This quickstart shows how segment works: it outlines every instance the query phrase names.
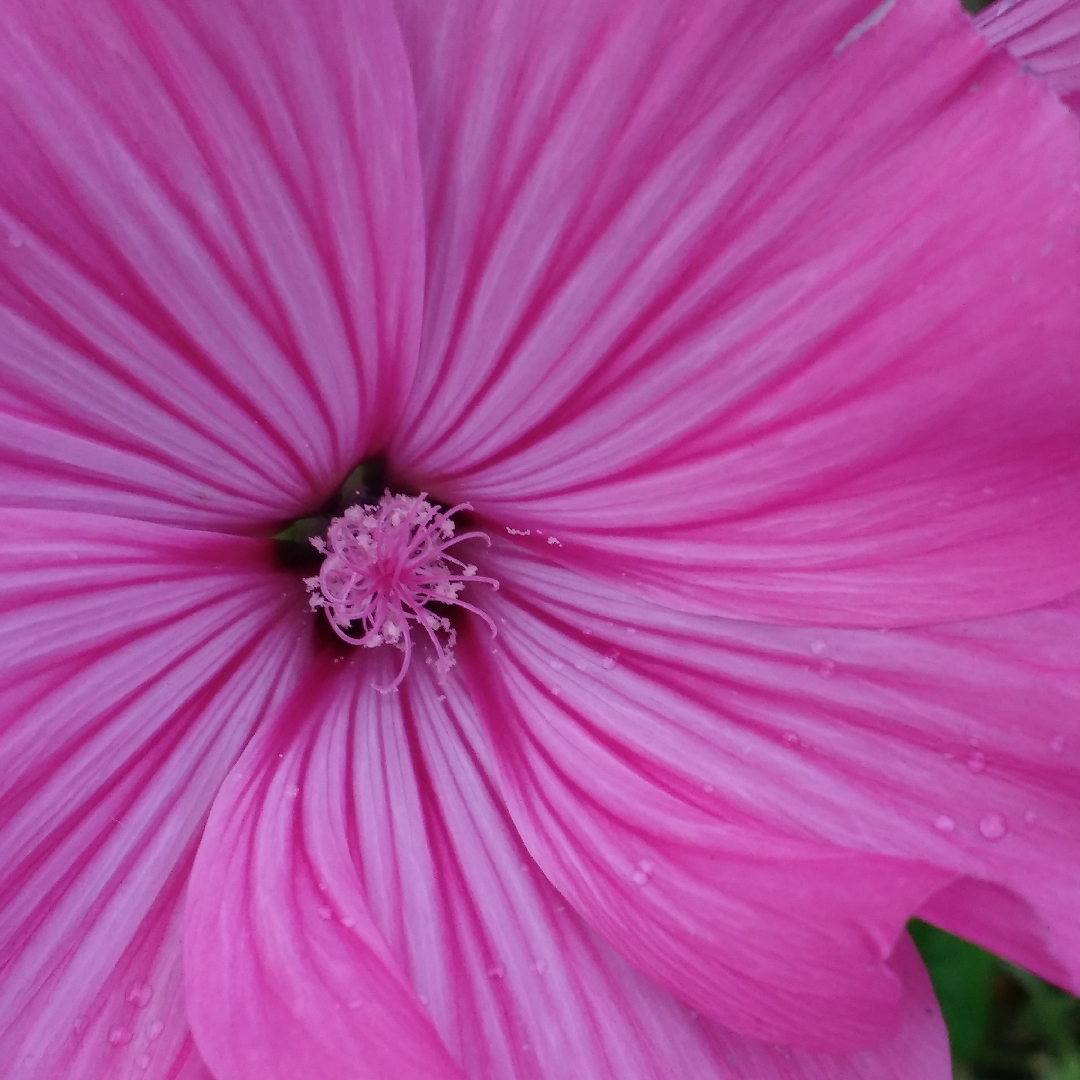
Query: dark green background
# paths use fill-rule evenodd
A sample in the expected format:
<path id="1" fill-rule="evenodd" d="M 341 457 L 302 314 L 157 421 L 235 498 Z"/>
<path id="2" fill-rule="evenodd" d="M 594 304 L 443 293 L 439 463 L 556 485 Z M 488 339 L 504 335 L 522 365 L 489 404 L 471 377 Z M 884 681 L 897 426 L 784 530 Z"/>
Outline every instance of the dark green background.
<path id="1" fill-rule="evenodd" d="M 908 926 L 929 970 L 949 1031 L 956 1080 L 1080 1080 L 1080 1001 L 971 944 L 916 920 Z"/>

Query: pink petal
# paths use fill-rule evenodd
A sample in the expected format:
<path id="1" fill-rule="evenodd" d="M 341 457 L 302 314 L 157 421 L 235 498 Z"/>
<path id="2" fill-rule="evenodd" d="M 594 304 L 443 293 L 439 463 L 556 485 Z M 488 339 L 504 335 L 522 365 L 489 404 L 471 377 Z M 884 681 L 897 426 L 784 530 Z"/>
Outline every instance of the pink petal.
<path id="1" fill-rule="evenodd" d="M 374 692 L 371 681 L 392 676 L 393 662 L 363 653 L 352 664 L 316 670 L 296 695 L 287 726 L 258 736 L 221 792 L 195 865 L 186 930 L 189 997 L 197 1040 L 219 1080 L 313 1075 L 352 1078 L 468 1076 L 470 1080 L 843 1080 L 945 1080 L 950 1071 L 942 1025 L 924 971 L 906 939 L 895 954 L 904 985 L 904 1029 L 892 1042 L 850 1060 L 786 1051 L 744 1039 L 704 1020 L 649 983 L 590 933 L 533 864 L 496 796 L 474 706 L 456 678 L 441 686 L 421 664 L 413 668 L 398 694 Z"/>
<path id="2" fill-rule="evenodd" d="M 1080 107 L 1080 2 L 1076 0 L 1001 0 L 976 15 L 974 22 L 991 44 L 1005 47 L 1026 69 L 1044 78 L 1074 112 Z"/>
<path id="3" fill-rule="evenodd" d="M 514 3 L 510 0 L 398 1 L 416 84 L 430 254 L 421 368 L 391 453 L 396 470 L 446 500 L 468 499 L 500 525 L 555 534 L 564 559 L 663 601 L 706 612 L 863 624 L 939 621 L 1037 604 L 1080 584 L 1073 540 L 1080 525 L 1080 392 L 1075 343 L 1080 335 L 1080 141 L 1055 101 L 982 44 L 957 6 L 945 0 L 790 2 L 693 0 Z"/>
<path id="4" fill-rule="evenodd" d="M 97 516 L 43 511 L 0 511 L 0 669 L 0 916 L 0 1075 L 37 1080 L 127 1080 L 134 1075 L 202 1080 L 208 1076 L 189 1038 L 182 991 L 180 943 L 182 900 L 197 839 L 216 790 L 259 720 L 296 681 L 310 654 L 301 591 L 270 567 L 264 544 Z"/>
<path id="5" fill-rule="evenodd" d="M 638 840 L 654 881 L 679 870 L 669 848 L 644 849 L 702 817 L 746 829 L 776 830 L 803 843 L 933 867 L 951 884 L 905 914 L 918 912 L 1068 987 L 1080 990 L 1080 940 L 1075 852 L 1080 841 L 1080 738 L 1075 731 L 1080 704 L 1080 595 L 1059 606 L 975 623 L 888 633 L 775 627 L 683 615 L 626 598 L 565 570 L 506 553 L 504 544 L 488 566 L 504 584 L 487 608 L 500 627 L 496 653 L 472 646 L 478 684 L 506 685 L 508 694 L 491 697 L 492 726 L 519 823 L 544 869 L 601 925 L 626 891 L 614 868 L 586 862 L 606 844 L 633 878 L 628 845 Z M 890 907 L 913 896 L 871 897 L 864 919 L 905 917 Z M 587 795 L 591 811 L 574 815 L 569 808 Z M 635 960 L 650 941 L 621 948 Z M 827 933 L 830 912 L 823 907 L 816 925 Z M 792 976 L 777 960 L 775 978 Z M 736 893 L 754 885 L 740 879 Z"/>
<path id="6" fill-rule="evenodd" d="M 0 503 L 71 508 L 228 529 L 287 518 L 317 505 L 390 431 L 415 366 L 422 291 L 423 229 L 410 76 L 393 15 L 382 0 L 316 0 L 300 5 L 283 0 L 182 0 L 170 4 L 96 0 L 73 7 L 58 0 L 8 0 L 0 27 L 0 306 Z"/>

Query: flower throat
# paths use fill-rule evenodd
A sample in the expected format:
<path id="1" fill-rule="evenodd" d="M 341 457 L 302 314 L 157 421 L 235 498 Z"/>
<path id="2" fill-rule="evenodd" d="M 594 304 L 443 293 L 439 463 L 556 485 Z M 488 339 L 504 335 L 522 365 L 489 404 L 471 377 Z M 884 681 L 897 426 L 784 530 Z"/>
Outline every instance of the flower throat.
<path id="1" fill-rule="evenodd" d="M 454 546 L 472 538 L 488 541 L 486 534 L 475 530 L 457 536 L 453 515 L 472 508 L 464 502 L 446 511 L 429 501 L 425 492 L 417 496 L 394 494 L 387 489 L 377 501 L 356 502 L 331 520 L 324 536 L 311 536 L 309 542 L 324 558 L 318 574 L 305 579 L 312 609 L 322 608 L 334 633 L 345 643 L 371 648 L 388 645 L 403 652 L 401 667 L 394 681 L 382 690 L 391 691 L 403 681 L 413 656 L 412 627 L 421 628 L 434 647 L 436 672 L 443 677 L 453 666 L 456 631 L 438 605 L 456 606 L 482 617 L 494 633 L 495 625 L 487 614 L 460 597 L 468 584 L 478 582 L 498 588 L 497 580 L 477 575 L 477 567 L 449 553 Z"/>

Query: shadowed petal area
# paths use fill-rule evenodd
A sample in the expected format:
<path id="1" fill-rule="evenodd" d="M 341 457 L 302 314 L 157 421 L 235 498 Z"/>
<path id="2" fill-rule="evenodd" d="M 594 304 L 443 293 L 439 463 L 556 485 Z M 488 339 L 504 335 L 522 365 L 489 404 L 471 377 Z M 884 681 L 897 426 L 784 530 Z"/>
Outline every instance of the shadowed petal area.
<path id="1" fill-rule="evenodd" d="M 195 845 L 215 792 L 260 719 L 293 687 L 311 656 L 302 587 L 272 569 L 265 544 L 83 514 L 0 510 L 0 669 L 0 969 L 0 1075 L 37 1080 L 92 1076 L 97 1080 L 126 1080 L 135 1075 L 174 1080 L 206 1080 L 208 1075 L 190 1039 L 183 1000 L 180 945 L 182 902 Z"/>
<path id="2" fill-rule="evenodd" d="M 316 668 L 285 711 L 289 725 L 257 736 L 223 788 L 196 860 L 185 931 L 189 997 L 196 1039 L 219 1080 L 291 1079 L 299 1061 L 313 1074 L 352 1078 L 468 1076 L 471 1080 L 789 1080 L 946 1080 L 950 1068 L 942 1024 L 922 966 L 905 938 L 895 962 L 905 985 L 903 1028 L 895 1040 L 850 1059 L 788 1051 L 747 1040 L 708 1022 L 644 979 L 593 935 L 534 865 L 500 803 L 476 710 L 456 676 L 440 685 L 424 665 L 414 664 L 397 694 L 375 691 L 396 670 L 392 658 L 363 653 L 348 666 Z"/>
<path id="3" fill-rule="evenodd" d="M 1080 706 L 1080 596 L 1041 610 L 974 623 L 887 633 L 774 627 L 691 616 L 634 601 L 566 570 L 508 553 L 504 543 L 486 566 L 504 585 L 484 606 L 500 627 L 497 649 L 470 646 L 460 663 L 480 686 L 502 687 L 487 712 L 515 816 L 542 866 L 606 932 L 632 881 L 670 905 L 668 934 L 683 933 L 693 893 L 677 891 L 678 874 L 697 874 L 705 887 L 749 895 L 753 878 L 720 879 L 706 861 L 696 870 L 690 865 L 697 834 L 687 834 L 685 857 L 678 853 L 679 833 L 703 818 L 741 829 L 775 830 L 826 851 L 844 849 L 937 868 L 946 887 L 905 912 L 873 911 L 883 901 L 911 903 L 879 878 L 882 896 L 868 895 L 863 919 L 921 914 L 1075 991 L 1080 985 L 1080 936 L 1077 932 L 1075 854 L 1080 838 L 1080 743 L 1075 722 Z M 816 903 L 814 924 L 823 935 L 833 931 L 850 886 L 832 879 L 840 895 Z M 657 931 L 644 922 L 620 947 L 632 960 L 652 955 Z M 773 960 L 789 987 L 799 985 L 798 957 L 788 944 L 787 966 Z"/>
<path id="4" fill-rule="evenodd" d="M 3 0 L 0 27 L 0 335 L 0 504 L 72 508 L 234 531 L 289 518 L 318 505 L 358 461 L 388 437 L 415 366 L 422 290 L 423 226 L 413 107 L 408 68 L 393 15 L 381 0 L 268 0 L 90 1 L 73 7 L 58 0 Z"/>
<path id="5" fill-rule="evenodd" d="M 1035 605 L 1080 585 L 1072 540 L 1080 526 L 1080 381 L 1075 343 L 1080 332 L 1080 139 L 1050 93 L 988 50 L 959 8 L 947 0 L 708 2 L 455 0 L 440 6 L 398 0 L 414 74 L 427 207 L 428 281 L 421 367 L 391 451 L 395 470 L 446 499 L 467 499 L 492 522 L 556 535 L 565 560 L 674 606 L 738 616 L 872 626 L 957 619 Z"/>
<path id="6" fill-rule="evenodd" d="M 1075 0 L 1002 0 L 974 16 L 976 25 L 991 44 L 1005 47 L 1028 70 L 1044 78 L 1074 112 L 1080 105 L 1080 3 Z"/>

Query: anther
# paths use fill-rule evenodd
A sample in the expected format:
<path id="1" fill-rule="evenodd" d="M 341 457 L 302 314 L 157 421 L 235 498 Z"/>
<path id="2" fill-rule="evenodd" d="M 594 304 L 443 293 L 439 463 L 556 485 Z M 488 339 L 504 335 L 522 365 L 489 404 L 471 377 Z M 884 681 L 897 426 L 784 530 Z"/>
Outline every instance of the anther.
<path id="1" fill-rule="evenodd" d="M 457 635 L 448 619 L 429 608 L 430 604 L 453 605 L 470 611 L 486 620 L 493 634 L 497 631 L 489 615 L 459 597 L 467 583 L 482 582 L 498 589 L 497 580 L 477 575 L 477 568 L 449 554 L 449 549 L 468 539 L 490 540 L 479 531 L 456 536 L 453 514 L 472 507 L 463 503 L 444 511 L 428 501 L 424 493 L 416 497 L 392 494 L 387 490 L 377 504 L 352 506 L 330 523 L 325 540 L 316 537 L 310 541 L 325 557 L 319 575 L 306 580 L 312 609 L 323 608 L 335 633 L 345 642 L 370 648 L 388 644 L 403 651 L 402 665 L 394 682 L 381 690 L 390 691 L 403 681 L 412 657 L 411 627 L 415 625 L 424 629 L 436 652 L 436 671 L 443 677 L 454 664 L 453 649 Z"/>

